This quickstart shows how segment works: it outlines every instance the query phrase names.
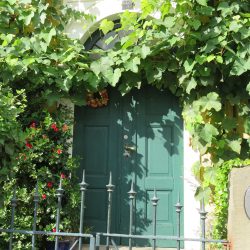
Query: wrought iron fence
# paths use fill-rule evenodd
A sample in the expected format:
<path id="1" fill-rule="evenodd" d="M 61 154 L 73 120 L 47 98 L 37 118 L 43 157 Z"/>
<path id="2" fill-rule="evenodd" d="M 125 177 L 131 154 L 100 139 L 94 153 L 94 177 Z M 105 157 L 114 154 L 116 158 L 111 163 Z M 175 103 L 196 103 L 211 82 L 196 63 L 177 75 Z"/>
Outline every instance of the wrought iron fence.
<path id="1" fill-rule="evenodd" d="M 59 249 L 59 237 L 73 237 L 77 238 L 70 248 L 70 250 L 76 249 L 78 243 L 78 249 L 81 250 L 83 246 L 83 238 L 88 238 L 89 240 L 88 249 L 93 250 L 95 249 L 95 237 L 91 234 L 85 234 L 83 231 L 84 206 L 85 200 L 85 192 L 87 187 L 87 183 L 85 181 L 85 172 L 83 172 L 82 182 L 78 185 L 80 185 L 81 200 L 80 201 L 80 211 L 79 228 L 79 232 L 74 233 L 64 232 L 60 232 L 59 228 L 60 226 L 60 214 L 62 206 L 62 198 L 64 191 L 62 187 L 62 179 L 60 179 L 59 187 L 56 191 L 57 201 L 56 224 L 56 232 L 42 231 L 36 231 L 37 225 L 37 212 L 40 194 L 38 192 L 38 183 L 36 186 L 34 196 L 34 209 L 33 222 L 33 226 L 32 230 L 18 230 L 14 228 L 15 222 L 15 212 L 17 207 L 17 203 L 16 190 L 14 190 L 13 196 L 11 200 L 11 215 L 10 228 L 6 229 L 0 228 L 0 232 L 10 233 L 9 250 L 12 250 L 14 245 L 13 238 L 13 234 L 20 234 L 31 235 L 32 250 L 36 250 L 36 236 L 39 235 L 55 236 L 55 242 L 54 249 L 57 250 Z"/>
<path id="2" fill-rule="evenodd" d="M 129 250 L 132 250 L 133 246 L 132 241 L 134 239 L 146 239 L 152 241 L 152 249 L 155 250 L 157 245 L 157 240 L 163 240 L 176 241 L 176 249 L 179 250 L 181 249 L 181 242 L 193 241 L 194 242 L 201 242 L 200 250 L 205 250 L 208 243 L 217 243 L 222 245 L 229 249 L 230 245 L 227 240 L 206 239 L 206 228 L 205 224 L 207 213 L 205 210 L 204 200 L 202 200 L 201 208 L 199 212 L 200 213 L 201 229 L 201 233 L 200 238 L 186 238 L 181 235 L 181 214 L 183 206 L 180 202 L 180 197 L 178 197 L 178 201 L 175 207 L 176 214 L 177 218 L 177 233 L 175 236 L 157 235 L 156 229 L 157 221 L 157 208 L 159 199 L 157 196 L 157 192 L 158 191 L 154 190 L 154 194 L 151 199 L 153 208 L 153 230 L 152 235 L 139 235 L 133 234 L 132 229 L 133 225 L 134 211 L 136 193 L 134 189 L 134 181 L 131 182 L 131 188 L 128 194 L 130 202 L 129 210 L 129 230 L 128 234 L 119 234 L 110 232 L 111 221 L 112 199 L 112 193 L 115 187 L 112 183 L 112 177 L 111 173 L 109 183 L 107 186 L 108 198 L 108 205 L 107 228 L 107 233 L 100 233 L 102 232 L 96 234 L 96 250 L 99 250 L 100 247 L 101 237 L 106 237 L 106 250 L 108 250 L 111 246 L 115 249 L 119 249 L 114 240 L 114 238 L 127 238 L 129 243 Z"/>
<path id="3" fill-rule="evenodd" d="M 11 215 L 10 228 L 8 229 L 0 228 L 0 232 L 10 233 L 9 250 L 12 250 L 14 245 L 13 238 L 13 234 L 20 234 L 31 235 L 32 250 L 36 250 L 36 236 L 39 235 L 55 236 L 55 242 L 54 249 L 59 250 L 59 237 L 75 237 L 76 239 L 70 248 L 70 250 L 76 249 L 83 250 L 83 238 L 88 238 L 89 242 L 87 246 L 88 250 L 99 250 L 102 236 L 106 241 L 105 249 L 107 250 L 111 247 L 115 249 L 119 249 L 119 246 L 115 242 L 115 238 L 120 238 L 128 239 L 128 246 L 129 250 L 132 250 L 133 246 L 133 239 L 146 239 L 152 241 L 152 249 L 155 250 L 157 246 L 157 241 L 160 240 L 176 241 L 176 249 L 180 250 L 182 242 L 192 241 L 201 243 L 200 249 L 205 250 L 208 243 L 219 243 L 229 249 L 229 242 L 225 240 L 206 239 L 206 228 L 205 224 L 207 213 L 205 210 L 204 201 L 202 203 L 200 211 L 201 230 L 201 234 L 199 238 L 186 238 L 181 235 L 181 215 L 183 206 L 180 202 L 180 197 L 175 207 L 177 221 L 177 225 L 176 235 L 169 236 L 163 235 L 157 235 L 156 227 L 157 225 L 157 208 L 159 200 L 156 189 L 154 190 L 154 194 L 151 199 L 153 208 L 153 228 L 152 235 L 139 235 L 133 234 L 134 216 L 135 210 L 134 208 L 135 204 L 136 192 L 134 189 L 134 181 L 131 182 L 131 187 L 128 196 L 130 201 L 129 212 L 129 230 L 128 234 L 111 233 L 111 224 L 112 218 L 111 214 L 112 208 L 112 194 L 115 188 L 115 187 L 112 183 L 112 174 L 110 173 L 109 183 L 106 185 L 108 196 L 107 223 L 107 228 L 106 232 L 98 232 L 95 236 L 92 234 L 86 234 L 83 232 L 85 200 L 85 194 L 88 185 L 85 181 L 85 171 L 83 171 L 82 183 L 80 183 L 80 192 L 81 196 L 80 203 L 79 232 L 73 233 L 59 231 L 61 206 L 63 193 L 64 191 L 62 187 L 62 179 L 56 192 L 57 200 L 56 225 L 56 232 L 42 231 L 37 231 L 37 211 L 39 200 L 38 185 L 36 185 L 34 196 L 34 205 L 33 226 L 32 230 L 19 230 L 15 229 L 15 211 L 17 207 L 17 199 L 15 189 L 11 202 Z"/>

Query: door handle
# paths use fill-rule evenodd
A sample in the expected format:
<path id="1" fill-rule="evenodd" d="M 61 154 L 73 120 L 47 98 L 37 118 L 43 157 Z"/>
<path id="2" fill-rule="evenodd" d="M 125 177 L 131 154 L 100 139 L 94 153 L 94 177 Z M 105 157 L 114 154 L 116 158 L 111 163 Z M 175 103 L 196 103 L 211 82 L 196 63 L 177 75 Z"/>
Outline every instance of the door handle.
<path id="1" fill-rule="evenodd" d="M 136 151 L 136 147 L 134 146 L 128 146 L 126 145 L 124 146 L 125 150 L 132 152 L 135 152 Z"/>

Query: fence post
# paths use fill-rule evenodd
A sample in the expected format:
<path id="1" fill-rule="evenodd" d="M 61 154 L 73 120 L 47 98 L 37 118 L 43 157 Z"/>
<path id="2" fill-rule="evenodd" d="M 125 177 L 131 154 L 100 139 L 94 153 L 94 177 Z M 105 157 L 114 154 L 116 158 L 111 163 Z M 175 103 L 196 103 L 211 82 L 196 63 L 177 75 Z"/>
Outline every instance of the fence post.
<path id="1" fill-rule="evenodd" d="M 89 250 L 95 250 L 95 239 L 92 235 L 92 237 L 90 237 L 90 245 Z"/>
<path id="2" fill-rule="evenodd" d="M 14 221 L 15 213 L 15 209 L 17 205 L 16 192 L 16 187 L 14 190 L 13 196 L 11 200 L 11 225 L 10 229 L 13 230 L 14 228 Z M 9 246 L 9 250 L 12 250 L 13 238 L 13 232 L 11 232 L 10 237 Z"/>
<path id="3" fill-rule="evenodd" d="M 106 185 L 108 194 L 108 206 L 107 223 L 107 234 L 111 233 L 110 232 L 111 226 L 111 220 L 112 204 L 112 192 L 113 192 L 115 187 L 112 183 L 112 174 L 110 171 L 110 176 L 108 185 Z M 107 236 L 106 241 L 106 250 L 110 249 L 109 248 L 110 238 L 111 237 Z"/>
<path id="4" fill-rule="evenodd" d="M 60 182 L 59 187 L 56 191 L 56 195 L 58 198 L 57 210 L 56 223 L 56 233 L 58 233 L 59 232 L 60 218 L 61 202 L 64 190 L 62 188 L 62 178 L 60 178 Z M 56 236 L 55 246 L 55 250 L 58 250 L 59 238 L 59 236 Z"/>
<path id="5" fill-rule="evenodd" d="M 181 244 L 180 237 L 180 232 L 181 216 L 181 211 L 183 207 L 180 202 L 180 194 L 178 194 L 178 200 L 175 206 L 176 207 L 177 219 L 177 239 L 178 237 L 177 242 L 177 250 L 180 250 L 180 242 Z"/>
<path id="6" fill-rule="evenodd" d="M 153 235 L 156 236 L 156 223 L 157 207 L 159 199 L 156 194 L 156 189 L 154 189 L 154 195 L 152 199 L 151 199 L 153 207 L 154 212 L 153 210 L 154 215 L 152 216 L 154 216 L 153 219 Z M 153 239 L 153 244 L 152 249 L 155 250 L 156 248 L 156 239 Z"/>
<path id="7" fill-rule="evenodd" d="M 129 235 L 132 235 L 133 219 L 134 202 L 135 197 L 136 193 L 134 189 L 134 184 L 133 179 L 131 183 L 131 188 L 129 192 L 128 191 L 130 202 L 130 212 L 129 229 Z M 129 250 L 132 250 L 132 238 L 129 238 Z"/>
<path id="8" fill-rule="evenodd" d="M 100 233 L 97 233 L 96 236 L 96 250 L 99 250 L 100 248 Z"/>
<path id="9" fill-rule="evenodd" d="M 85 196 L 85 192 L 88 185 L 85 181 L 85 170 L 83 170 L 82 181 L 79 185 L 80 185 L 81 197 L 81 205 L 80 216 L 80 220 L 79 233 L 82 234 L 83 232 L 83 226 L 84 216 Z M 80 235 L 79 240 L 79 250 L 81 250 L 82 246 L 82 238 Z"/>
<path id="10" fill-rule="evenodd" d="M 202 237 L 201 242 L 202 242 L 201 247 L 202 250 L 205 250 L 205 244 L 206 246 L 205 237 L 205 232 L 206 228 L 205 227 L 205 223 L 207 212 L 205 210 L 204 199 L 202 199 L 201 209 L 200 212 L 201 228 L 202 232 L 201 237 Z"/>
<path id="11" fill-rule="evenodd" d="M 32 250 L 35 250 L 35 245 L 36 235 L 34 233 L 36 230 L 36 225 L 37 215 L 37 211 L 39 199 L 38 186 L 38 182 L 36 185 L 34 196 L 34 216 L 33 227 L 32 242 Z"/>

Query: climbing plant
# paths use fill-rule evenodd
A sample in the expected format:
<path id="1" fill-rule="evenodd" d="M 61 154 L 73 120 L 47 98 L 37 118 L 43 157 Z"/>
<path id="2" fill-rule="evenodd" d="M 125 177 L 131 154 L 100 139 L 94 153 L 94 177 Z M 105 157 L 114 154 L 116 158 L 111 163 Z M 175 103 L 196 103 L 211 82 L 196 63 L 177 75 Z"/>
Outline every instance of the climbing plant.
<path id="1" fill-rule="evenodd" d="M 208 198 L 212 191 L 211 187 L 215 184 L 216 166 L 220 166 L 225 161 L 236 157 L 249 158 L 249 132 L 250 128 L 249 109 L 249 103 L 250 35 L 249 29 L 250 21 L 250 6 L 248 1 L 231 1 L 183 0 L 174 2 L 168 1 L 155 1 L 141 0 L 142 13 L 139 15 L 133 12 L 125 11 L 121 16 L 121 29 L 126 30 L 128 35 L 121 38 L 118 47 L 108 52 L 97 61 L 92 62 L 90 66 L 96 76 L 103 77 L 113 86 L 118 85 L 122 93 L 126 93 L 135 87 L 140 88 L 144 82 L 154 85 L 158 88 L 167 88 L 180 98 L 180 102 L 183 108 L 183 115 L 186 126 L 192 137 L 191 143 L 194 148 L 199 150 L 201 157 L 200 161 L 195 170 L 196 174 L 202 185 L 197 191 L 198 197 Z M 114 27 L 111 21 L 105 20 L 101 26 L 104 34 Z M 159 18 L 153 19 L 154 13 L 158 13 Z M 107 43 L 112 42 L 109 37 Z"/>
<path id="2" fill-rule="evenodd" d="M 232 168 L 238 168 L 250 165 L 250 159 L 245 160 L 241 160 L 238 158 L 236 159 L 235 159 L 224 162 L 220 168 L 218 168 L 216 176 L 217 183 L 214 187 L 214 196 L 215 212 L 214 210 L 215 215 L 215 219 L 213 222 L 213 228 L 214 226 L 213 235 L 214 237 L 219 239 L 223 238 L 227 238 L 227 224 L 228 218 L 229 196 L 229 175 Z"/>

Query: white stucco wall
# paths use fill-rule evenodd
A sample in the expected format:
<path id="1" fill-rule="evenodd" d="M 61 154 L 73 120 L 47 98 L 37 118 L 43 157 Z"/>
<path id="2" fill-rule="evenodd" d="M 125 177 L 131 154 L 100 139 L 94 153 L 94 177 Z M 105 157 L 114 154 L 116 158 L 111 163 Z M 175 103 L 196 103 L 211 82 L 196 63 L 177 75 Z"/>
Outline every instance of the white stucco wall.
<path id="1" fill-rule="evenodd" d="M 189 136 L 187 131 L 184 131 L 184 177 L 183 175 L 184 183 L 184 233 L 185 237 L 192 238 L 198 238 L 200 230 L 199 203 L 195 200 L 194 195 L 195 190 L 197 185 L 196 181 L 192 174 L 191 170 L 193 163 L 199 160 L 199 154 L 193 150 L 190 146 L 190 141 Z M 98 29 L 98 24 L 102 19 L 106 18 L 113 19 L 117 19 L 122 11 L 122 0 L 66 0 L 66 3 L 73 8 L 86 13 L 94 14 L 97 17 L 94 23 L 85 24 L 78 22 L 71 23 L 68 27 L 66 31 L 69 36 L 73 38 L 78 38 L 84 43 L 87 39 L 94 31 Z M 200 244 L 192 242 L 185 242 L 185 250 L 195 250 L 199 249 Z M 139 5 L 137 4 L 133 10 L 139 12 Z"/>

